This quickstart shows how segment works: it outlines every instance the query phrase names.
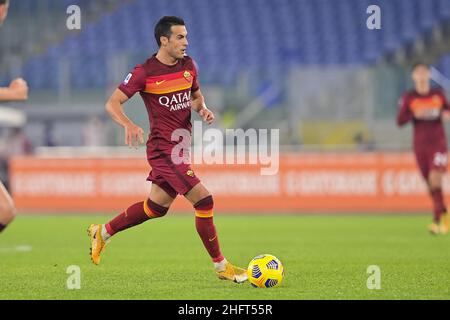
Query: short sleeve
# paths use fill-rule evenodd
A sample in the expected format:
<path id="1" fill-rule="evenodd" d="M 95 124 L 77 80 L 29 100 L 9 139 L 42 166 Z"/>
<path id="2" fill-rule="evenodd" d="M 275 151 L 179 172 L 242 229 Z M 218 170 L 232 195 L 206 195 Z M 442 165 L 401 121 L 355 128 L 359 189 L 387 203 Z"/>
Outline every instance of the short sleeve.
<path id="1" fill-rule="evenodd" d="M 403 94 L 398 100 L 397 104 L 398 108 L 398 110 L 403 109 L 409 108 L 408 107 L 408 94 Z"/>
<path id="2" fill-rule="evenodd" d="M 192 59 L 193 71 L 194 75 L 191 90 L 191 92 L 194 92 L 200 89 L 198 78 L 198 68 L 196 62 L 193 60 Z"/>
<path id="3" fill-rule="evenodd" d="M 409 107 L 409 96 L 408 94 L 404 94 L 398 103 L 397 124 L 398 126 L 402 126 L 413 119 L 413 115 Z"/>
<path id="4" fill-rule="evenodd" d="M 126 77 L 123 82 L 119 85 L 118 89 L 122 91 L 129 99 L 136 93 L 144 90 L 146 83 L 146 72 L 142 65 L 137 65 Z"/>

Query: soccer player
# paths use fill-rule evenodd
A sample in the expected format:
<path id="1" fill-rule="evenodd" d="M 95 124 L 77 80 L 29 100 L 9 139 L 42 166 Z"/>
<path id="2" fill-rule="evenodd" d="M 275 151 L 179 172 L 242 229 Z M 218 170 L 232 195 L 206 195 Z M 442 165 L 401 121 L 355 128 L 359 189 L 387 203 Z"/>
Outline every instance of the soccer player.
<path id="1" fill-rule="evenodd" d="M 15 207 L 12 199 L 2 182 L 0 182 L 0 232 L 2 232 L 6 227 L 14 219 L 15 213 Z M 28 88 L 26 82 L 22 79 L 18 78 L 13 80 L 8 87 L 4 88 L 0 88 L 0 101 L 13 101 L 26 100 L 28 95 Z M 0 0 L 0 27 L 6 18 L 8 11 L 9 4 L 9 0 Z"/>
<path id="2" fill-rule="evenodd" d="M 434 209 L 434 217 L 433 221 L 428 228 L 431 234 L 446 234 L 449 228 L 447 211 L 443 196 L 442 187 L 443 176 L 447 169 L 448 160 L 447 157 L 447 144 L 445 132 L 442 122 L 442 116 L 444 111 L 449 109 L 445 94 L 441 88 L 431 88 L 430 83 L 431 75 L 430 68 L 427 64 L 419 63 L 413 67 L 412 78 L 415 84 L 415 89 L 404 94 L 401 100 L 397 117 L 397 123 L 400 127 L 412 120 L 414 127 L 414 150 L 417 163 L 422 175 L 427 183 L 429 193 L 433 203 Z"/>
<path id="3" fill-rule="evenodd" d="M 188 161 L 181 162 L 177 159 L 189 159 L 189 150 L 174 151 L 180 140 L 173 141 L 171 137 L 174 130 L 181 129 L 188 133 L 185 141 L 190 147 L 191 129 L 191 109 L 197 112 L 204 121 L 210 124 L 214 121 L 214 115 L 206 106 L 198 81 L 198 72 L 194 60 L 186 55 L 187 42 L 187 32 L 184 21 L 180 18 L 172 16 L 165 16 L 156 24 L 154 34 L 159 50 L 143 64 L 136 66 L 132 72 L 128 74 L 124 81 L 112 95 L 106 104 L 106 109 L 112 118 L 124 128 L 125 143 L 131 147 L 144 142 L 143 135 L 144 131 L 127 117 L 123 110 L 123 104 L 137 92 L 141 95 L 148 113 L 151 129 L 147 143 L 147 159 L 152 169 L 147 179 L 153 182 L 148 199 L 134 204 L 106 224 L 92 224 L 88 230 L 91 240 L 91 257 L 94 264 L 99 264 L 101 253 L 108 239 L 117 233 L 152 219 L 163 217 L 178 194 L 182 195 L 194 206 L 196 229 L 213 262 L 215 270 L 219 278 L 240 283 L 247 280 L 246 270 L 234 266 L 223 257 L 219 245 L 219 241 L 213 221 L 213 197 L 196 176 Z"/>

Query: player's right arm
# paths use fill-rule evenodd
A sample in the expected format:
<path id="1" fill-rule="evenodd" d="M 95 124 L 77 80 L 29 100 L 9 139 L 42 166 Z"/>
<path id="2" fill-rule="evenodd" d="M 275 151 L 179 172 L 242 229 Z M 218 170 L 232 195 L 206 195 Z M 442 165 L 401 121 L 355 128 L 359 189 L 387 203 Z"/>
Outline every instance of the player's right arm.
<path id="1" fill-rule="evenodd" d="M 120 125 L 124 127 L 125 133 L 125 144 L 131 147 L 137 147 L 139 144 L 144 142 L 144 130 L 135 124 L 127 117 L 123 109 L 123 104 L 129 100 L 128 96 L 123 93 L 120 89 L 116 89 L 106 103 L 105 107 L 112 119 Z"/>
<path id="2" fill-rule="evenodd" d="M 124 111 L 123 106 L 134 94 L 145 89 L 146 79 L 146 72 L 142 65 L 137 65 L 132 72 L 128 74 L 124 81 L 120 85 L 113 93 L 106 103 L 105 108 L 115 122 L 124 127 L 125 139 L 125 144 L 131 147 L 137 147 L 139 144 L 144 142 L 143 133 L 144 135 L 144 130 L 138 126 L 131 120 L 126 115 Z"/>
<path id="3" fill-rule="evenodd" d="M 408 96 L 406 93 L 401 99 L 399 103 L 399 107 L 397 117 L 397 124 L 398 126 L 402 126 L 404 125 L 413 119 L 413 115 L 409 107 Z"/>
<path id="4" fill-rule="evenodd" d="M 12 81 L 8 87 L 0 88 L 0 101 L 20 101 L 27 100 L 28 98 L 28 86 L 25 80 L 21 79 L 22 78 L 17 78 Z"/>

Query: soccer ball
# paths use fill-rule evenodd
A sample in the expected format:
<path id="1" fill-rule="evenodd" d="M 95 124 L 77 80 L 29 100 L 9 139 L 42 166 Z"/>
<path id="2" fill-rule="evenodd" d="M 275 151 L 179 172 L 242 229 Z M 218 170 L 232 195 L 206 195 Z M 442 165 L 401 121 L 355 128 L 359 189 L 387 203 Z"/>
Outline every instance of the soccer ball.
<path id="1" fill-rule="evenodd" d="M 247 269 L 248 280 L 254 287 L 267 288 L 278 286 L 281 283 L 284 276 L 284 269 L 282 263 L 275 256 L 268 254 L 264 254 L 257 256 L 251 260 Z"/>

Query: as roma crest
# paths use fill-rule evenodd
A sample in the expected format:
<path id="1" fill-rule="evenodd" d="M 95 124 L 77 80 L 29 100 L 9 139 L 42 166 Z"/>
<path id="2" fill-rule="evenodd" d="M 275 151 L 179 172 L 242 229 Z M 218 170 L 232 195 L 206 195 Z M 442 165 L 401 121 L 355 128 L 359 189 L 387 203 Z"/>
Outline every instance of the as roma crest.
<path id="1" fill-rule="evenodd" d="M 188 82 L 192 82 L 192 76 L 190 72 L 186 70 L 183 75 L 184 77 Z"/>

